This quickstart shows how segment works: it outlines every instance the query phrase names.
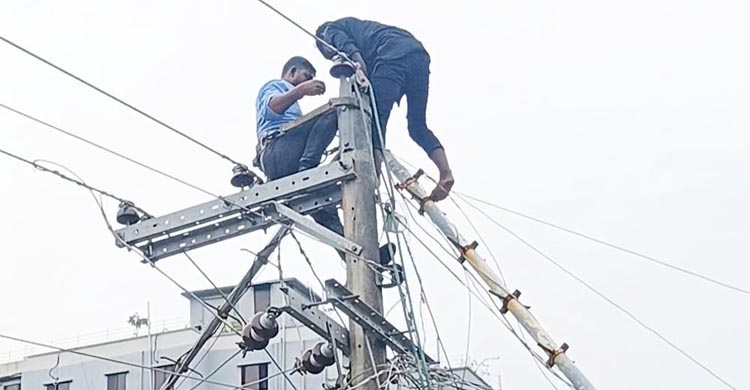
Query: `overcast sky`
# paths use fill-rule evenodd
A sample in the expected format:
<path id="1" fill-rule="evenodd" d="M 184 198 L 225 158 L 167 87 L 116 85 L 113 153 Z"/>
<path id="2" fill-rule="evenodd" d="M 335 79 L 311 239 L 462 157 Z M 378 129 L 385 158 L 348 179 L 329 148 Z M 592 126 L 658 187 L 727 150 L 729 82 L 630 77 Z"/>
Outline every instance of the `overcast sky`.
<path id="1" fill-rule="evenodd" d="M 460 191 L 582 231 L 743 288 L 750 289 L 750 203 L 750 102 L 749 5 L 741 1 L 477 1 L 445 2 L 289 0 L 272 2 L 311 30 L 325 20 L 351 15 L 397 25 L 413 32 L 432 54 L 432 73 L 428 123 L 446 147 Z M 301 101 L 307 111 L 334 97 L 337 87 L 312 40 L 256 1 L 5 1 L 0 2 L 0 33 L 232 157 L 250 163 L 255 142 L 254 101 L 260 85 L 278 75 L 288 57 L 301 54 L 313 61 L 330 90 L 326 96 Z M 149 300 L 155 319 L 187 318 L 188 305 L 178 289 L 132 254 L 115 247 L 88 192 L 0 155 L 2 222 L 0 226 L 0 332 L 42 341 L 125 327 L 129 314 L 144 313 Z M 750 388 L 746 365 L 750 341 L 750 297 L 489 208 L 490 214 L 739 388 Z M 726 387 L 590 291 L 473 211 L 471 216 L 490 247 L 479 247 L 487 259 L 493 250 L 511 289 L 520 289 L 526 302 L 555 340 L 571 345 L 569 354 L 599 389 L 722 389 Z M 218 193 L 230 194 L 230 164 L 11 47 L 0 42 L 0 101 Z M 31 158 L 53 160 L 75 171 L 91 184 L 128 198 L 157 216 L 208 200 L 206 196 L 0 109 L 0 148 Z M 505 390 L 550 388 L 523 348 L 457 281 L 415 242 L 411 243 L 452 364 L 463 363 L 470 323 L 469 359 L 499 358 L 488 363 L 494 386 L 500 374 Z M 235 284 L 252 260 L 238 248 L 259 249 L 267 238 L 259 232 L 195 251 L 195 258 L 218 285 Z M 434 173 L 427 156 L 407 137 L 404 106 L 395 110 L 389 128 L 389 146 L 397 155 Z M 330 249 L 304 239 L 320 276 L 344 279 L 345 272 Z M 183 257 L 176 256 L 158 264 L 192 290 L 210 287 Z M 290 242 L 282 251 L 285 273 L 320 288 Z M 446 201 L 442 206 L 471 239 L 475 236 L 457 209 Z M 427 320 L 428 352 L 436 356 L 435 332 Z M 276 279 L 276 272 L 268 267 L 259 279 Z M 394 292 L 386 292 L 386 308 L 396 300 Z M 113 221 L 116 203 L 105 202 Z M 398 308 L 388 318 L 402 324 Z M 19 348 L 0 340 L 0 350 Z M 449 266 L 464 277 L 455 260 Z"/>

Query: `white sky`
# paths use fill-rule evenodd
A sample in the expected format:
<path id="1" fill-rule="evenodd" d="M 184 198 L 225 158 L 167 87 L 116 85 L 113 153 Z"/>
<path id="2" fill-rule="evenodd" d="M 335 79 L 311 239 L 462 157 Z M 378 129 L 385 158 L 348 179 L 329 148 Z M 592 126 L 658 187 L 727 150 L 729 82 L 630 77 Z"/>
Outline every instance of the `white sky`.
<path id="1" fill-rule="evenodd" d="M 744 288 L 750 288 L 749 194 L 750 56 L 747 49 L 749 6 L 741 1 L 536 1 L 465 2 L 343 1 L 312 2 L 298 0 L 273 3 L 311 30 L 325 20 L 351 15 L 401 26 L 415 33 L 433 56 L 429 124 L 446 146 L 457 178 L 456 189 L 611 241 Z M 0 33 L 235 158 L 250 162 L 255 141 L 253 102 L 260 85 L 277 76 L 287 57 L 300 54 L 312 60 L 330 88 L 327 97 L 303 100 L 303 110 L 316 107 L 338 90 L 310 39 L 256 1 L 12 1 L 0 1 Z M 2 217 L 0 276 L 0 332 L 45 341 L 108 328 L 122 328 L 130 314 L 144 311 L 149 300 L 155 318 L 187 317 L 187 305 L 179 290 L 133 255 L 115 247 L 88 193 L 2 156 L 0 163 Z M 750 346 L 750 298 L 498 211 L 490 213 L 738 387 L 750 388 L 745 359 Z M 721 389 L 725 387 L 608 304 L 481 217 L 473 217 L 498 258 L 511 288 L 523 290 L 525 301 L 556 340 L 572 345 L 569 354 L 599 389 Z M 216 192 L 231 193 L 229 164 L 13 48 L 0 43 L 0 101 Z M 0 147 L 32 159 L 45 158 L 68 166 L 90 183 L 131 199 L 157 215 L 208 200 L 205 196 L 2 110 L 0 114 Z M 469 359 L 501 358 L 488 364 L 493 375 L 501 375 L 505 390 L 549 388 L 523 348 L 473 299 Z M 452 362 L 461 363 L 465 350 L 468 312 L 466 291 L 423 250 L 417 250 L 418 264 Z M 193 252 L 196 259 L 219 285 L 234 284 L 252 260 L 238 248 L 259 249 L 265 239 L 260 232 Z M 399 155 L 431 171 L 433 166 L 406 135 L 404 106 L 393 112 L 388 145 Z M 209 286 L 184 258 L 174 257 L 158 264 L 192 290 Z M 345 273 L 330 250 L 305 240 L 321 276 L 343 279 Z M 284 246 L 286 273 L 316 285 L 309 271 L 289 243 Z M 445 209 L 471 238 L 467 222 L 446 202 Z M 436 355 L 434 332 L 427 323 L 428 351 Z M 260 279 L 277 277 L 270 267 Z M 0 341 L 0 350 L 18 347 Z M 396 298 L 388 291 L 386 307 Z M 399 323 L 399 309 L 389 317 Z M 106 203 L 112 216 L 117 204 Z"/>

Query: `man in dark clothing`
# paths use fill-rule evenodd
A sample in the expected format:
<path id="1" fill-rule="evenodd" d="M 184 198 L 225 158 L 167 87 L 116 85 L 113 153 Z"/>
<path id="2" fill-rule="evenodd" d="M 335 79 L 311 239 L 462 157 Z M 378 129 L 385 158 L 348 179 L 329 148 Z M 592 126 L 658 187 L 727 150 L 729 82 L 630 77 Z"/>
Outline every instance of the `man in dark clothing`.
<path id="1" fill-rule="evenodd" d="M 260 149 L 258 156 L 261 170 L 272 180 L 319 166 L 325 148 L 334 140 L 337 130 L 337 117 L 335 112 L 321 116 L 288 132 L 281 133 L 281 126 L 303 116 L 297 100 L 307 96 L 322 95 L 325 91 L 325 83 L 314 79 L 316 70 L 309 61 L 301 57 L 293 57 L 283 67 L 282 78 L 269 81 L 260 89 L 256 101 L 257 123 L 257 132 Z M 343 229 L 335 205 L 321 209 L 311 215 L 320 224 L 343 236 Z"/>
<path id="2" fill-rule="evenodd" d="M 455 182 L 443 146 L 426 124 L 426 108 L 428 99 L 430 58 L 423 46 L 412 34 L 405 30 L 371 21 L 360 20 L 352 17 L 348 17 L 323 24 L 316 30 L 317 37 L 344 53 L 359 65 L 361 72 L 368 77 L 374 93 L 383 140 L 385 140 L 386 127 L 394 103 L 399 103 L 404 94 L 407 98 L 407 115 L 409 135 L 428 155 L 438 168 L 440 176 L 438 184 L 429 197 L 435 202 L 446 198 Z M 373 147 L 375 151 L 376 167 L 379 173 L 383 158 L 380 138 L 374 126 L 373 135 Z M 317 46 L 326 59 L 332 59 L 337 53 L 322 42 L 317 41 Z"/>

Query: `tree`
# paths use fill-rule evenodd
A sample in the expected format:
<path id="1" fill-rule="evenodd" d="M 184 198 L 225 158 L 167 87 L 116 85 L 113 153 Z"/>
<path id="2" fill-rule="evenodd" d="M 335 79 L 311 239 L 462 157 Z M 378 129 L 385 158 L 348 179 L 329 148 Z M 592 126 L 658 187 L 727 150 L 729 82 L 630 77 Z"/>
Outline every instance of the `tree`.
<path id="1" fill-rule="evenodd" d="M 148 319 L 146 318 L 141 318 L 139 314 L 135 312 L 135 314 L 130 316 L 128 320 L 128 323 L 132 326 L 133 326 L 135 330 L 134 333 L 135 336 L 138 336 L 139 330 L 143 325 L 148 325 Z"/>

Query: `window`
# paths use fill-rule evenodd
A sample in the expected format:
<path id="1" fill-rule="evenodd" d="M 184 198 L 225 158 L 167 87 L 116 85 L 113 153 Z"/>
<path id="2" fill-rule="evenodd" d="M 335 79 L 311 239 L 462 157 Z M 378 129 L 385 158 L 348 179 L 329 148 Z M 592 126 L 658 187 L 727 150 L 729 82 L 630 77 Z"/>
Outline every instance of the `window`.
<path id="1" fill-rule="evenodd" d="M 4 390 L 19 390 L 21 389 L 21 385 L 19 382 L 18 384 L 6 385 L 4 386 Z"/>
<path id="2" fill-rule="evenodd" d="M 166 381 L 169 376 L 169 372 L 159 371 L 154 371 L 154 385 L 153 390 L 160 390 L 162 386 Z M 170 372 L 174 371 L 174 365 L 166 365 L 157 367 L 161 370 L 170 371 Z"/>
<path id="3" fill-rule="evenodd" d="M 63 382 L 58 382 L 57 387 L 56 387 L 54 383 L 46 384 L 45 386 L 45 390 L 70 390 L 70 385 L 72 381 L 65 381 Z"/>
<path id="4" fill-rule="evenodd" d="M 268 378 L 268 363 L 263 363 L 261 364 L 257 364 L 242 366 L 240 367 L 241 371 L 241 385 L 244 389 L 251 390 L 268 390 L 268 380 L 264 378 Z M 251 384 L 246 387 L 244 386 L 247 384 Z"/>
<path id="5" fill-rule="evenodd" d="M 254 309 L 256 313 L 258 312 L 265 311 L 270 305 L 270 298 L 271 293 L 270 288 L 270 284 L 267 284 L 254 287 Z"/>
<path id="6" fill-rule="evenodd" d="M 127 372 L 123 372 L 119 373 L 111 374 L 106 375 L 107 383 L 107 390 L 126 390 L 126 380 Z"/>

